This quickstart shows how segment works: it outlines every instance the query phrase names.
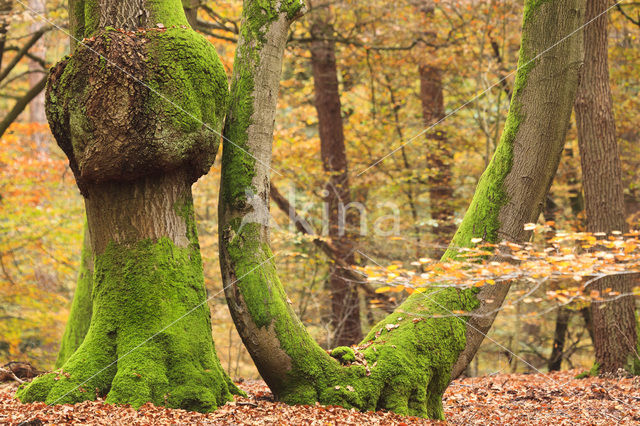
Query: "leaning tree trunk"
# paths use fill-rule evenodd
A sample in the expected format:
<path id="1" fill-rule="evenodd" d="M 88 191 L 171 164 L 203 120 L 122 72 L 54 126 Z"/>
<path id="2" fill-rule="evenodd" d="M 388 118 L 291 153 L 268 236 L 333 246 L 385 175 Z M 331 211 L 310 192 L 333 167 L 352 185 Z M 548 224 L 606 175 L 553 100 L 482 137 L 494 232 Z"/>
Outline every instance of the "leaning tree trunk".
<path id="1" fill-rule="evenodd" d="M 224 372 L 214 350 L 190 185 L 210 168 L 217 151 L 228 94 L 226 74 L 212 44 L 189 28 L 180 1 L 105 0 L 97 2 L 72 3 L 74 33 L 83 27 L 84 43 L 51 70 L 47 92 L 47 114 L 55 139 L 68 157 L 79 188 L 84 197 L 94 264 L 91 323 L 82 343 L 57 372 L 44 375 L 18 390 L 17 396 L 24 402 L 73 403 L 105 396 L 107 402 L 132 404 L 135 408 L 145 403 L 209 412 L 232 398 L 230 392 L 236 390 Z"/>
<path id="2" fill-rule="evenodd" d="M 584 29 L 585 57 L 575 107 L 585 198 L 587 231 L 609 233 L 613 231 L 627 232 L 628 228 L 626 221 L 619 152 L 616 136 L 612 97 L 609 83 L 607 11 L 611 2 L 607 0 L 592 0 L 587 3 L 585 21 L 591 23 Z M 633 282 L 630 276 L 608 276 L 592 284 L 591 289 L 597 291 L 604 300 L 610 297 L 604 290 L 608 288 L 628 297 L 616 298 L 611 302 L 593 300 L 591 307 L 596 362 L 601 373 L 610 373 L 629 366 L 637 358 L 636 343 L 635 301 L 632 292 Z"/>
<path id="3" fill-rule="evenodd" d="M 232 95 L 243 94 L 232 106 L 225 133 L 234 144 L 224 146 L 220 206 L 220 258 L 227 299 L 236 326 L 260 373 L 277 398 L 288 403 L 311 404 L 317 402 L 367 410 L 386 409 L 406 414 L 443 418 L 442 395 L 449 383 L 454 365 L 463 370 L 479 346 L 494 317 L 491 312 L 500 306 L 509 288 L 504 285 L 488 287 L 479 291 L 442 288 L 412 295 L 393 313 L 373 328 L 357 348 L 338 347 L 328 354 L 316 344 L 294 313 L 278 277 L 269 244 L 266 213 L 253 211 L 250 198 L 256 193 L 267 204 L 269 191 L 269 170 L 277 89 L 290 14 L 272 0 L 263 15 L 258 7 L 249 8 L 237 56 L 247 60 L 246 66 L 236 67 Z M 454 239 L 453 247 L 470 246 L 472 238 L 483 237 L 491 243 L 506 238 L 521 242 L 529 237 L 522 225 L 536 220 L 559 162 L 577 84 L 577 71 L 581 61 L 581 36 L 577 29 L 582 22 L 583 0 L 527 0 L 525 9 L 519 72 L 504 134 L 492 162 L 482 177 L 471 205 Z M 473 316 L 454 316 L 451 311 L 472 311 Z M 259 25 L 247 25 L 255 15 L 263 17 Z M 542 54 L 566 36 L 550 54 Z M 444 257 L 454 257 L 457 251 L 451 250 Z M 246 0 L 246 4 L 255 5 L 256 0 Z"/>
<path id="4" fill-rule="evenodd" d="M 310 45 L 311 61 L 314 84 L 315 107 L 317 111 L 323 168 L 328 177 L 325 187 L 324 201 L 328 208 L 328 226 L 329 236 L 341 259 L 348 265 L 355 265 L 352 225 L 355 221 L 353 215 L 346 209 L 351 201 L 339 86 L 334 42 L 326 39 L 332 37 L 329 6 L 324 5 L 312 11 L 312 19 L 311 32 L 313 40 Z M 332 311 L 331 322 L 333 329 L 332 343 L 338 346 L 355 344 L 363 338 L 360 318 L 360 299 L 358 291 L 358 283 L 353 281 L 349 275 L 349 270 L 335 262 L 331 262 L 329 268 L 329 285 Z"/>

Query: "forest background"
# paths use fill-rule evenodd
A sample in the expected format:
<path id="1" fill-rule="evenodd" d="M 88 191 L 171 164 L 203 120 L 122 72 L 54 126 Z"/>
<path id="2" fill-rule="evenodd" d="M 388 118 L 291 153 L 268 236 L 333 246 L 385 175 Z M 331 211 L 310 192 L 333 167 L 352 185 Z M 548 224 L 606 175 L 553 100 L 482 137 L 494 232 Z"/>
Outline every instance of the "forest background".
<path id="1" fill-rule="evenodd" d="M 396 280 L 412 271 L 419 274 L 441 250 L 462 218 L 480 176 L 489 161 L 504 126 L 519 49 L 522 2 L 514 0 L 435 1 L 432 8 L 421 7 L 426 2 L 396 1 L 332 1 L 331 40 L 335 47 L 351 200 L 362 207 L 357 232 L 352 232 L 353 264 L 369 277 L 359 294 L 362 326 L 367 329 L 385 315 L 384 304 L 401 302 L 412 289 Z M 53 369 L 80 269 L 84 207 L 65 157 L 53 140 L 44 115 L 44 96 L 38 95 L 48 68 L 68 52 L 66 3 L 57 1 L 14 1 L 10 11 L 2 15 L 3 53 L 0 71 L 0 111 L 2 135 L 0 146 L 0 359 L 29 361 L 44 369 Z M 276 264 L 296 312 L 322 347 L 337 346 L 331 312 L 329 277 L 333 263 L 317 240 L 326 241 L 323 191 L 333 172 L 323 169 L 311 58 L 313 12 L 294 24 L 286 53 L 274 144 L 273 183 L 304 217 L 317 235 L 299 233 L 284 213 L 273 204 L 271 234 Z M 586 304 L 564 295 L 562 279 L 515 287 L 467 373 L 474 376 L 500 372 L 546 371 L 550 366 L 558 324 L 568 324 L 562 354 L 563 368 L 590 368 L 594 351 L 585 324 Z M 631 228 L 637 229 L 640 220 L 639 141 L 640 6 L 634 3 L 609 12 L 609 61 L 617 137 L 621 153 L 626 214 Z M 209 174 L 196 183 L 194 195 L 207 286 L 212 314 L 214 339 L 224 367 L 232 377 L 257 378 L 257 373 L 231 321 L 221 289 L 218 260 L 217 205 L 220 169 L 219 158 Z M 569 232 L 585 230 L 579 153 L 574 119 L 541 222 L 553 222 L 553 228 Z M 199 27 L 214 43 L 230 76 L 242 1 L 203 2 L 198 12 Z M 426 80 L 429 70 L 437 70 L 444 110 L 434 119 L 425 112 Z M 26 106 L 16 120 L 10 114 Z M 540 232 L 535 238 L 543 242 L 546 235 Z M 46 20 L 35 17 L 33 10 L 45 16 Z"/>

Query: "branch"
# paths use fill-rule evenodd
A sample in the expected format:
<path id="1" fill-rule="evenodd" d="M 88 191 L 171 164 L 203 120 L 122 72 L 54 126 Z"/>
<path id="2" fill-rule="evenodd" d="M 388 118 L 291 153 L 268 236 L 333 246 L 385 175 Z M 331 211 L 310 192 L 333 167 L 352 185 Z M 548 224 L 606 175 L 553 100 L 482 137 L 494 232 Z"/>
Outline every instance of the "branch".
<path id="1" fill-rule="evenodd" d="M 204 20 L 198 19 L 196 23 L 198 28 L 198 29 L 203 28 L 214 30 L 226 31 L 231 33 L 233 34 L 237 34 L 236 30 L 232 28 L 227 27 L 223 24 L 216 22 L 209 22 Z"/>
<path id="2" fill-rule="evenodd" d="M 0 81 L 4 80 L 7 76 L 19 62 L 23 57 L 27 55 L 28 51 L 35 45 L 44 34 L 54 27 L 48 26 L 44 26 L 34 33 L 31 37 L 26 43 L 18 52 L 12 60 L 5 69 L 0 72 Z"/>
<path id="3" fill-rule="evenodd" d="M 19 99 L 11 110 L 0 123 L 0 137 L 5 133 L 8 128 L 18 117 L 24 110 L 29 103 L 44 89 L 46 84 L 47 76 L 45 76 L 35 85 L 20 99 Z"/>
<path id="4" fill-rule="evenodd" d="M 270 197 L 280 209 L 286 214 L 289 219 L 293 221 L 296 228 L 300 233 L 313 236 L 313 243 L 319 248 L 338 266 L 346 272 L 350 279 L 362 287 L 369 298 L 374 298 L 381 301 L 386 312 L 392 312 L 395 307 L 389 296 L 383 293 L 381 294 L 376 293 L 374 288 L 364 280 L 364 276 L 353 269 L 351 265 L 346 262 L 339 256 L 336 248 L 329 242 L 322 239 L 316 234 L 307 221 L 298 214 L 289 202 L 279 191 L 276 186 L 272 183 L 270 189 Z"/>
<path id="5" fill-rule="evenodd" d="M 34 54 L 30 52 L 27 52 L 25 56 L 42 66 L 42 68 L 46 70 L 47 68 L 45 59 Z M 4 51 L 18 51 L 21 49 L 16 46 L 7 46 Z"/>
<path id="6" fill-rule="evenodd" d="M 201 7 L 212 19 L 222 26 L 228 31 L 232 32 L 235 34 L 239 34 L 239 29 L 237 21 L 226 18 L 223 17 L 216 12 L 210 7 L 202 3 Z M 226 27 L 226 23 L 232 24 L 234 28 L 230 29 Z"/>
<path id="7" fill-rule="evenodd" d="M 507 81 L 506 76 L 503 69 L 503 59 L 501 55 L 498 43 L 492 37 L 490 31 L 488 35 L 493 53 L 496 60 L 500 67 L 498 72 L 498 76 L 500 79 L 500 84 L 508 98 L 511 99 L 512 95 L 512 90 Z"/>
<path id="8" fill-rule="evenodd" d="M 634 24 L 640 27 L 640 12 L 638 12 L 638 16 L 637 19 L 632 18 L 632 17 L 627 14 L 622 7 L 622 5 L 618 3 L 616 6 L 619 12 L 628 20 Z"/>
<path id="9" fill-rule="evenodd" d="M 198 27 L 197 30 L 201 33 L 218 39 L 228 41 L 233 43 L 237 43 L 239 41 L 235 38 L 231 37 L 223 36 L 201 27 Z"/>
<path id="10" fill-rule="evenodd" d="M 15 374 L 11 369 L 0 368 L 0 377 L 7 377 L 12 379 L 16 381 L 21 384 L 26 383 L 22 379 L 18 378 Z"/>

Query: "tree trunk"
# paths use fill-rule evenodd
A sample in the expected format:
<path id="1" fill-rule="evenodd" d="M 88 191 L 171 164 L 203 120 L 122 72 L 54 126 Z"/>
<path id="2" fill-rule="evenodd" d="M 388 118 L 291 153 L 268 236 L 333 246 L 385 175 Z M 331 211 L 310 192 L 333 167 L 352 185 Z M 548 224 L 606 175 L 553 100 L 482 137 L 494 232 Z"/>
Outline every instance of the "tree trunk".
<path id="1" fill-rule="evenodd" d="M 592 0 L 587 3 L 585 21 L 591 23 L 584 29 L 585 57 L 575 107 L 585 196 L 587 231 L 609 233 L 613 231 L 627 232 L 628 228 L 625 219 L 620 157 L 616 136 L 612 97 L 609 82 L 607 13 L 603 14 L 609 6 L 609 0 Z M 635 358 L 636 334 L 635 303 L 633 295 L 617 299 L 613 302 L 593 301 L 591 306 L 594 336 L 595 357 L 601 373 L 612 373 L 631 364 Z M 597 291 L 603 299 L 611 298 L 604 290 L 609 288 L 624 295 L 632 293 L 632 279 L 628 276 L 609 276 L 595 282 L 590 289 Z"/>
<path id="2" fill-rule="evenodd" d="M 329 6 L 325 5 L 322 9 L 313 9 L 311 31 L 313 39 L 310 47 L 315 97 L 315 107 L 317 111 L 323 168 L 328 177 L 324 190 L 324 201 L 328 207 L 328 222 L 329 237 L 339 256 L 348 266 L 355 263 L 354 252 L 355 248 L 351 239 L 353 233 L 352 224 L 356 222 L 351 212 L 346 210 L 351 200 L 338 78 L 338 73 L 335 54 L 335 42 L 324 40 L 332 35 Z M 360 300 L 357 283 L 353 283 L 349 276 L 349 271 L 334 262 L 329 267 L 329 285 L 331 296 L 333 339 L 334 346 L 348 346 L 359 342 L 363 337 L 360 319 Z"/>
<path id="3" fill-rule="evenodd" d="M 63 365 L 60 372 L 43 375 L 18 391 L 17 395 L 23 402 L 73 403 L 105 396 L 107 402 L 140 406 L 146 403 L 209 412 L 230 399 L 235 387 L 224 372 L 214 350 L 191 194 L 191 184 L 207 171 L 215 159 L 228 95 L 226 74 L 213 46 L 189 28 L 179 0 L 158 1 L 148 10 L 140 0 L 117 1 L 107 0 L 71 9 L 72 13 L 85 10 L 90 20 L 78 15 L 72 20 L 84 29 L 85 44 L 53 68 L 47 86 L 47 114 L 55 139 L 67 155 L 78 186 L 84 196 L 94 264 L 91 323 L 82 343 Z M 135 34 L 117 31 L 109 28 L 125 29 Z"/>
<path id="4" fill-rule="evenodd" d="M 558 308 L 557 313 L 552 350 L 548 363 L 548 371 L 559 371 L 563 360 L 564 348 L 568 326 L 571 316 L 572 311 L 566 307 L 562 306 Z"/>
<path id="5" fill-rule="evenodd" d="M 456 230 L 453 220 L 454 215 L 453 202 L 452 172 L 453 152 L 449 146 L 449 142 L 445 133 L 439 128 L 426 133 L 427 145 L 426 165 L 428 170 L 428 176 L 431 218 L 436 224 L 432 229 L 435 246 L 431 253 L 432 258 L 441 258 Z M 445 112 L 444 95 L 442 77 L 442 69 L 428 61 L 428 54 L 424 53 L 425 57 L 419 67 L 420 87 L 420 98 L 422 107 L 423 123 L 426 129 L 445 119 Z M 434 26 L 435 1 L 426 1 L 420 10 L 425 14 L 426 24 L 429 28 L 424 35 L 432 40 L 437 40 L 437 33 L 430 28 Z M 437 55 L 437 50 L 430 54 Z"/>
<path id="6" fill-rule="evenodd" d="M 449 383 L 454 363 L 462 372 L 481 342 L 508 290 L 506 285 L 489 286 L 480 291 L 451 288 L 434 288 L 424 293 L 414 293 L 393 313 L 373 328 L 356 350 L 338 346 L 329 355 L 316 344 L 294 313 L 278 278 L 269 244 L 267 221 L 251 208 L 251 198 L 255 193 L 267 204 L 269 189 L 269 170 L 277 89 L 288 24 L 287 13 L 279 13 L 271 1 L 262 25 L 249 34 L 253 36 L 240 42 L 238 57 L 245 58 L 251 50 L 251 67 L 236 68 L 232 95 L 243 87 L 246 98 L 233 104 L 225 134 L 234 144 L 224 144 L 220 205 L 220 258 L 228 303 L 236 326 L 260 373 L 278 399 L 288 403 L 311 404 L 317 402 L 367 410 L 386 409 L 401 413 L 443 419 L 442 395 Z M 483 237 L 492 243 L 504 238 L 521 242 L 530 236 L 523 225 L 537 219 L 558 164 L 577 86 L 577 71 L 581 61 L 581 37 L 579 32 L 556 45 L 551 55 L 542 53 L 578 29 L 583 20 L 583 0 L 527 0 L 525 8 L 520 64 L 514 94 L 502 140 L 489 167 L 482 177 L 471 205 L 451 247 L 470 246 L 472 238 Z M 473 316 L 451 316 L 451 311 L 473 311 Z M 456 251 L 451 249 L 444 258 L 455 257 Z"/>
<path id="7" fill-rule="evenodd" d="M 445 133 L 441 130 L 436 130 L 427 133 L 428 144 L 427 165 L 429 172 L 429 189 L 431 218 L 438 224 L 432 227 L 436 248 L 432 251 L 435 258 L 439 258 L 444 254 L 446 246 L 455 232 L 453 202 L 452 171 L 453 154 Z M 445 116 L 444 98 L 442 82 L 442 70 L 435 66 L 423 65 L 419 67 L 420 81 L 420 97 L 422 105 L 424 127 L 429 127 L 442 120 Z"/>
<path id="8" fill-rule="evenodd" d="M 10 15 L 12 11 L 12 0 L 0 0 L 0 71 L 2 68 L 3 60 L 7 37 L 7 34 L 10 23 Z"/>
<path id="9" fill-rule="evenodd" d="M 45 100 L 44 91 L 42 91 L 29 103 L 29 121 L 35 123 L 46 123 L 45 104 Z M 33 72 L 29 77 L 29 83 L 30 87 L 37 86 L 41 78 L 41 74 L 37 71 L 43 71 L 41 65 L 37 62 L 30 59 L 28 62 L 29 70 Z M 46 49 L 44 36 L 32 48 L 30 52 L 41 58 L 46 58 Z M 35 12 L 43 15 L 46 13 L 45 0 L 29 0 L 29 7 Z M 47 149 L 43 145 L 44 140 L 41 134 L 36 134 L 39 149 Z M 37 32 L 43 24 L 38 23 L 31 24 L 31 32 Z"/>

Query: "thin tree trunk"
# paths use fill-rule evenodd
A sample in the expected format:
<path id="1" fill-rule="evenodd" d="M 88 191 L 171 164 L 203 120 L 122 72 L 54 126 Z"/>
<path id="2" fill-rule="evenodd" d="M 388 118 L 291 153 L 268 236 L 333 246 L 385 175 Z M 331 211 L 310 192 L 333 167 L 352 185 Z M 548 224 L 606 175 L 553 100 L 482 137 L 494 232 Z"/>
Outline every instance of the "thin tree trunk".
<path id="1" fill-rule="evenodd" d="M 45 100 L 44 91 L 42 91 L 29 103 L 29 121 L 33 123 L 47 123 L 45 111 Z M 28 62 L 29 70 L 34 72 L 29 75 L 29 83 L 31 87 L 37 86 L 41 78 L 38 71 L 44 71 L 38 62 L 30 59 Z M 41 37 L 38 41 L 31 49 L 31 53 L 44 59 L 46 55 L 46 49 L 44 37 Z M 37 13 L 43 15 L 46 13 L 46 9 L 44 0 L 30 0 L 29 3 L 30 8 Z M 44 139 L 41 134 L 37 134 L 37 141 L 38 145 L 41 150 L 45 150 L 48 148 L 43 145 Z M 37 32 L 43 24 L 38 23 L 31 24 L 31 32 Z"/>
<path id="2" fill-rule="evenodd" d="M 238 57 L 245 58 L 251 50 L 250 66 L 234 69 L 232 95 L 242 87 L 247 88 L 243 101 L 232 104 L 225 134 L 234 144 L 224 144 L 220 205 L 220 259 L 228 303 L 236 326 L 261 375 L 279 400 L 301 404 L 334 404 L 366 410 L 386 409 L 402 413 L 443 419 L 442 395 L 449 383 L 454 363 L 462 372 L 477 350 L 508 290 L 506 285 L 489 286 L 479 291 L 450 288 L 434 288 L 424 293 L 414 293 L 397 310 L 374 327 L 357 348 L 337 347 L 328 354 L 315 342 L 295 315 L 277 274 L 269 245 L 268 218 L 253 210 L 250 198 L 256 193 L 266 204 L 269 191 L 268 178 L 278 82 L 289 20 L 287 13 L 277 13 L 275 2 L 263 3 L 269 17 L 259 29 L 239 44 Z M 562 38 L 576 31 L 583 20 L 584 0 L 527 0 L 525 9 L 519 71 L 505 130 L 495 156 L 482 178 L 462 225 L 454 238 L 453 247 L 469 246 L 473 238 L 482 237 L 493 243 L 503 239 L 522 241 L 531 237 L 523 225 L 537 219 L 558 164 L 577 86 L 577 74 L 582 54 L 580 32 L 559 43 Z M 469 316 L 450 316 L 451 311 L 471 311 Z M 450 250 L 444 258 L 455 257 L 457 250 Z M 553 54 L 542 54 L 553 45 Z"/>
<path id="3" fill-rule="evenodd" d="M 6 43 L 7 34 L 10 23 L 10 15 L 12 11 L 12 0 L 0 0 L 0 70 L 2 69 L 3 59 Z"/>
<path id="4" fill-rule="evenodd" d="M 327 257 L 339 267 L 343 269 L 346 276 L 353 283 L 357 283 L 366 293 L 369 298 L 378 300 L 383 304 L 382 308 L 388 312 L 392 312 L 395 306 L 388 295 L 376 293 L 374 288 L 370 284 L 364 280 L 365 277 L 354 269 L 352 265 L 347 264 L 340 255 L 338 251 L 331 242 L 327 241 L 316 234 L 307 221 L 298 214 L 290 203 L 280 192 L 275 185 L 271 184 L 270 189 L 270 198 L 282 212 L 284 212 L 294 224 L 297 230 L 301 233 L 307 235 L 314 236 L 313 243 L 324 252 Z"/>
<path id="5" fill-rule="evenodd" d="M 426 164 L 428 177 L 430 206 L 430 215 L 435 224 L 431 229 L 433 236 L 434 246 L 429 255 L 437 259 L 442 257 L 456 230 L 453 220 L 454 216 L 453 199 L 454 190 L 452 186 L 452 171 L 453 153 L 446 134 L 440 127 L 426 133 Z M 443 71 L 430 57 L 437 57 L 437 48 L 429 52 L 425 51 L 418 69 L 420 85 L 420 91 L 419 95 L 422 108 L 422 116 L 424 127 L 428 128 L 435 125 L 445 118 L 444 94 L 442 77 Z M 428 39 L 437 40 L 438 35 L 434 28 L 435 1 L 429 0 L 422 5 L 421 11 L 425 18 L 425 25 L 427 29 L 424 34 Z"/>
<path id="6" fill-rule="evenodd" d="M 432 251 L 434 258 L 440 258 L 446 250 L 445 248 L 456 230 L 453 221 L 454 214 L 453 203 L 452 170 L 453 154 L 446 135 L 442 130 L 438 129 L 427 133 L 426 137 L 428 141 L 427 166 L 429 170 L 429 186 L 431 218 L 438 224 L 432 228 L 436 248 Z M 444 97 L 442 81 L 442 70 L 437 67 L 424 64 L 419 67 L 420 81 L 420 97 L 422 105 L 424 127 L 429 127 L 443 119 L 445 116 Z"/>
<path id="7" fill-rule="evenodd" d="M 315 97 L 315 107 L 317 111 L 323 168 L 328 177 L 324 190 L 325 194 L 324 202 L 328 205 L 328 224 L 329 236 L 339 258 L 349 266 L 355 264 L 352 224 L 355 222 L 351 211 L 346 210 L 351 201 L 339 86 L 334 42 L 324 40 L 332 35 L 329 6 L 325 5 L 312 11 L 312 20 L 311 33 L 313 38 L 310 47 Z M 353 282 L 347 269 L 334 262 L 329 265 L 329 285 L 331 297 L 333 337 L 331 340 L 334 346 L 348 346 L 359 342 L 363 337 L 360 319 L 360 300 L 357 283 Z"/>
<path id="8" fill-rule="evenodd" d="M 147 10 L 140 0 L 107 0 L 96 3 L 71 2 L 72 33 L 80 36 L 78 28 L 84 28 L 85 43 L 52 69 L 47 86 L 47 115 L 56 141 L 67 155 L 79 189 L 84 197 L 94 266 L 91 321 L 83 341 L 62 365 L 63 374 L 45 374 L 19 390 L 16 396 L 24 402 L 73 403 L 105 396 L 105 402 L 140 406 L 146 403 L 209 412 L 231 399 L 231 392 L 239 392 L 222 368 L 214 348 L 191 195 L 191 184 L 207 171 L 215 159 L 228 95 L 226 74 L 212 44 L 189 28 L 179 0 L 160 0 Z M 87 301 L 89 290 L 80 288 L 77 305 Z M 140 28 L 155 29 L 131 35 L 108 28 L 136 31 Z M 68 331 L 79 337 L 81 329 Z"/>
<path id="9" fill-rule="evenodd" d="M 592 0 L 587 3 L 585 21 L 591 23 L 584 29 L 585 47 L 585 60 L 575 105 L 586 208 L 587 231 L 609 233 L 613 231 L 625 232 L 629 229 L 625 219 L 620 157 L 616 134 L 612 97 L 609 82 L 607 13 L 603 14 L 611 4 L 608 0 Z M 610 373 L 626 367 L 635 359 L 636 335 L 635 301 L 632 295 L 632 279 L 628 276 L 610 276 L 596 281 L 590 289 L 598 292 L 603 299 L 610 297 L 605 291 L 608 287 L 621 294 L 630 294 L 613 302 L 593 301 L 591 310 L 593 323 L 595 355 L 601 373 Z"/>
<path id="10" fill-rule="evenodd" d="M 566 307 L 562 306 L 558 308 L 557 313 L 554 335 L 552 350 L 548 363 L 548 371 L 560 371 L 563 359 L 564 349 L 568 327 L 572 311 Z"/>

